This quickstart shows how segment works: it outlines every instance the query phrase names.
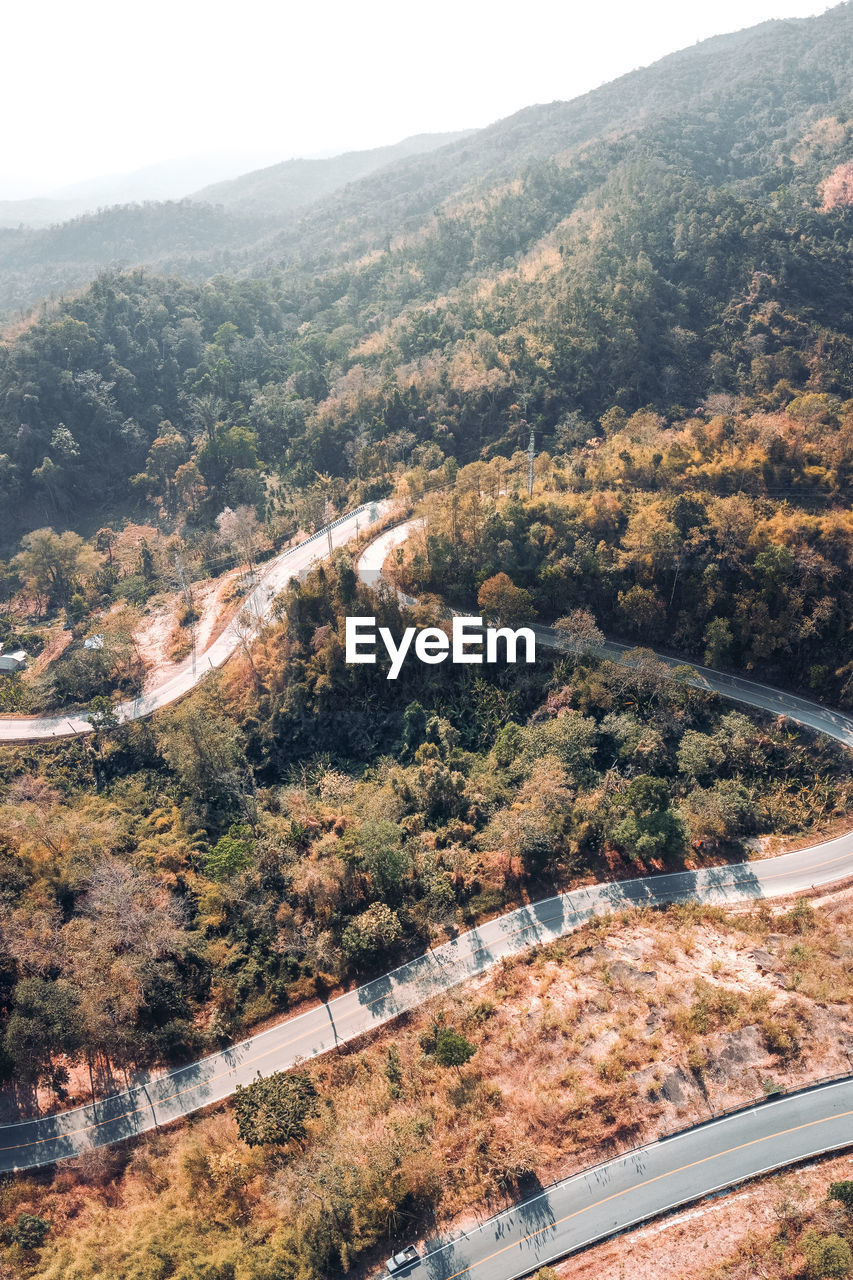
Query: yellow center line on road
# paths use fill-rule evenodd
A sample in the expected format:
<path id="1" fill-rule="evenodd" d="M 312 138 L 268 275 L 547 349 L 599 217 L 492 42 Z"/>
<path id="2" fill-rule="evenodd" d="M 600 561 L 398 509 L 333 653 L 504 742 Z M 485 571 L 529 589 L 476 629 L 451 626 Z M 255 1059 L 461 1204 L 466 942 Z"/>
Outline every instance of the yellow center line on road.
<path id="1" fill-rule="evenodd" d="M 565 1215 L 526 1235 L 452 1274 L 445 1280 L 456 1280 L 497 1257 L 534 1239 L 539 1235 L 594 1209 L 620 1198 L 632 1192 L 742 1150 L 800 1131 L 853 1116 L 853 1109 L 839 1114 L 803 1123 L 732 1147 L 724 1151 L 706 1156 L 675 1169 L 662 1173 L 602 1198 L 594 1203 Z"/>

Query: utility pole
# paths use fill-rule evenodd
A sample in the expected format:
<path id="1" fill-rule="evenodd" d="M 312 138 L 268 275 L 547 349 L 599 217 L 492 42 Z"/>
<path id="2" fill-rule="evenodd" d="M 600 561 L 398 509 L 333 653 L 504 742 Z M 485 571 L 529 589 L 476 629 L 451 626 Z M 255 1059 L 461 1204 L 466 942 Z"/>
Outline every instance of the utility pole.
<path id="1" fill-rule="evenodd" d="M 329 558 L 331 559 L 333 550 L 331 524 L 330 519 L 330 510 L 328 497 L 324 499 L 325 504 L 324 509 L 327 531 Z"/>
<path id="2" fill-rule="evenodd" d="M 328 543 L 328 551 L 329 557 L 331 560 L 333 549 L 330 514 L 330 505 L 328 495 L 328 490 L 333 478 L 329 473 L 314 472 L 325 491 L 324 498 L 324 514 Z"/>
<path id="3" fill-rule="evenodd" d="M 531 427 L 529 436 L 528 453 L 528 495 L 532 498 L 534 483 L 535 440 L 535 431 Z"/>
<path id="4" fill-rule="evenodd" d="M 179 554 L 175 554 L 175 565 L 185 602 L 190 613 L 191 641 L 192 669 L 193 677 L 196 672 L 196 639 L 195 614 L 193 598 Z"/>

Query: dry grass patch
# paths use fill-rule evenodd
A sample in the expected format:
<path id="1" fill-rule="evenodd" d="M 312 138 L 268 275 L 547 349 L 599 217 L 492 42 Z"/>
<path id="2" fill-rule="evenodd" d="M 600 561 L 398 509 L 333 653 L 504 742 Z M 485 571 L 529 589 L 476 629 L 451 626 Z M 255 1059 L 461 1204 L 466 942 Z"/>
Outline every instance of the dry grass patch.
<path id="1" fill-rule="evenodd" d="M 81 1165 L 17 1181 L 3 1203 L 3 1214 L 34 1211 L 56 1224 L 41 1251 L 39 1276 L 76 1280 L 100 1274 L 130 1280 L 151 1250 L 168 1246 L 176 1260 L 211 1260 L 234 1268 L 234 1280 L 254 1280 L 263 1258 L 298 1257 L 306 1278 L 379 1255 L 390 1239 L 465 1221 L 474 1209 L 494 1211 L 538 1180 L 544 1182 L 760 1093 L 767 1082 L 786 1088 L 849 1067 L 844 1046 L 853 1044 L 848 1012 L 851 978 L 845 959 L 853 944 L 844 913 L 802 906 L 725 913 L 714 908 L 682 907 L 660 912 L 634 911 L 593 922 L 566 939 L 499 964 L 488 974 L 408 1015 L 372 1038 L 307 1066 L 321 1100 L 303 1143 L 295 1149 L 247 1148 L 238 1140 L 230 1109 L 121 1149 L 108 1179 Z M 433 1052 L 436 1029 L 444 1024 L 476 1046 L 470 1062 L 458 1070 L 440 1066 Z M 33 1272 L 13 1258 L 12 1280 Z M 832 1002 L 822 1000 L 829 977 L 836 983 Z M 100 1271 L 86 1268 L 97 1255 L 105 1259 Z"/>

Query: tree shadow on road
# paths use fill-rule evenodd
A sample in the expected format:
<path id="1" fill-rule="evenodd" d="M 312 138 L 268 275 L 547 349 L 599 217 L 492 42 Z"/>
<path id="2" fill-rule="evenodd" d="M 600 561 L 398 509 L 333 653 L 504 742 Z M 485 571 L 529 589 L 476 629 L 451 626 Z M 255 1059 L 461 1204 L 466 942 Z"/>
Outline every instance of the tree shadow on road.
<path id="1" fill-rule="evenodd" d="M 444 1280 L 465 1271 L 467 1259 L 463 1256 L 464 1240 L 455 1240 L 442 1243 L 440 1237 L 426 1240 L 426 1252 L 419 1266 L 430 1280 Z"/>
<path id="2" fill-rule="evenodd" d="M 378 1016 L 389 1017 L 407 1011 L 432 996 L 441 993 L 491 964 L 493 960 L 489 947 L 483 943 L 479 930 L 475 929 L 466 934 L 465 949 L 460 951 L 458 939 L 445 943 L 414 958 L 390 973 L 373 979 L 357 989 L 359 1003 L 372 1009 Z"/>

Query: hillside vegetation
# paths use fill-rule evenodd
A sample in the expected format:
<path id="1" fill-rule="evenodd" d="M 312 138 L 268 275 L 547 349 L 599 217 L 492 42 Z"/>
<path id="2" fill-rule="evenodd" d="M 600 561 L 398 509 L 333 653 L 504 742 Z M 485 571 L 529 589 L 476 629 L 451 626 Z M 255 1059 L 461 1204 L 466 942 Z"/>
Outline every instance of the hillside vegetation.
<path id="1" fill-rule="evenodd" d="M 461 608 L 474 607 L 516 623 L 537 616 L 545 622 L 573 610 L 591 610 L 604 631 L 628 641 L 667 647 L 701 664 L 759 671 L 773 681 L 809 690 L 845 707 L 853 702 L 850 632 L 853 604 L 849 591 L 853 536 L 849 508 L 831 491 L 845 480 L 853 412 L 833 413 L 829 397 L 807 396 L 793 400 L 784 412 L 692 418 L 671 428 L 656 414 L 608 415 L 607 434 L 568 455 L 539 457 L 533 497 L 518 491 L 526 482 L 527 459 L 521 454 L 463 468 L 449 485 L 444 476 L 415 471 L 402 476 L 399 492 L 413 499 L 443 478 L 446 486 L 417 502 L 419 515 L 404 546 L 395 552 L 385 570 L 409 595 L 437 592 Z"/>
<path id="2" fill-rule="evenodd" d="M 217 270 L 228 270 L 246 259 L 246 247 L 268 239 L 279 227 L 292 221 L 295 212 L 363 176 L 410 156 L 425 153 L 465 134 L 416 135 L 395 145 L 315 160 L 295 159 L 204 188 L 186 198 L 117 204 L 103 200 L 96 211 L 60 215 L 63 205 L 58 202 L 0 202 L 0 316 L 25 313 L 42 299 L 85 286 L 100 269 L 125 269 L 144 263 L 162 272 L 178 270 L 185 276 L 203 279 Z M 48 218 L 51 204 L 56 203 L 59 215 Z M 42 228 L 27 225 L 30 215 Z"/>
<path id="3" fill-rule="evenodd" d="M 116 726 L 104 701 L 96 705 L 97 732 L 87 739 L 4 751 L 2 758 L 2 918 L 0 922 L 0 1080 L 23 1110 L 85 1097 L 95 1075 L 103 1086 L 134 1067 L 182 1060 L 231 1041 L 259 1021 L 395 965 L 439 938 L 516 903 L 582 882 L 749 857 L 754 837 L 796 835 L 844 816 L 852 790 L 847 759 L 837 745 L 731 709 L 688 685 L 642 650 L 627 665 L 561 654 L 530 667 L 438 668 L 409 663 L 395 683 L 382 670 L 343 662 L 343 619 L 346 612 L 372 613 L 398 633 L 403 622 L 395 599 L 357 585 L 350 560 L 343 554 L 284 595 L 285 618 L 186 701 L 152 720 Z"/>
<path id="4" fill-rule="evenodd" d="M 0 1103 L 15 1117 L 118 1089 L 132 1072 L 187 1060 L 393 965 L 478 920 L 577 883 L 742 860 L 840 828 L 851 806 L 850 758 L 836 743 L 721 703 L 654 658 L 650 644 L 853 707 L 853 7 L 844 4 L 816 19 L 772 23 L 698 45 L 572 102 L 533 107 L 479 132 L 387 164 L 293 211 L 281 184 L 313 181 L 328 168 L 262 170 L 223 191 L 225 207 L 189 202 L 112 209 L 41 233 L 0 231 L 0 309 L 76 289 L 9 323 L 0 351 L 0 640 L 32 655 L 28 672 L 0 684 L 0 711 L 83 707 L 93 734 L 0 751 Z M 791 903 L 730 916 L 696 909 L 594 925 L 570 942 L 505 966 L 374 1041 L 239 1095 L 233 1111 L 0 1188 L 1 1278 L 119 1276 L 131 1280 L 318 1280 L 373 1261 L 388 1242 L 523 1191 L 533 1178 L 642 1136 L 638 1121 L 693 1121 L 705 1105 L 842 1069 L 848 1044 L 849 934 L 843 918 Z M 352 546 L 286 588 L 264 632 L 183 701 L 148 720 L 118 725 L 113 700 L 138 691 L 146 675 L 140 635 L 169 600 L 169 652 L 187 654 L 198 618 L 191 583 L 232 570 L 234 610 L 262 559 L 355 504 L 391 497 L 415 522 L 384 574 L 419 600 L 408 610 L 388 585 L 373 593 L 358 580 Z M 447 626 L 447 604 L 501 623 L 553 622 L 563 641 L 529 666 L 404 666 L 399 677 L 344 661 L 345 617 L 371 613 L 396 636 L 410 623 Z M 601 629 L 638 646 L 619 665 L 600 657 Z M 849 1226 L 834 1209 L 815 1219 L 849 1251 Z M 807 1246 L 799 1233 L 784 1257 L 794 1275 Z M 525 451 L 532 430 L 537 454 L 529 493 Z"/>
<path id="5" fill-rule="evenodd" d="M 108 272 L 77 298 L 46 313 L 0 348 L 0 521 L 9 552 L 26 528 L 75 526 L 85 510 L 89 534 L 118 513 L 203 532 L 227 505 L 253 504 L 266 519 L 320 480 L 338 505 L 378 495 L 413 467 L 431 474 L 514 451 L 533 427 L 539 447 L 568 460 L 568 489 L 620 485 L 683 495 L 760 497 L 765 543 L 784 550 L 784 525 L 821 530 L 819 554 L 846 563 L 838 509 L 850 501 L 849 426 L 853 379 L 850 183 L 853 10 L 844 4 L 820 18 L 772 24 L 702 44 L 577 100 L 533 109 L 430 153 L 402 160 L 318 203 L 292 228 L 251 249 L 253 218 L 188 204 L 126 211 L 153 254 L 194 280 Z M 54 243 L 109 243 L 112 213 L 53 231 Z M 805 670 L 826 666 L 829 693 L 844 654 L 818 655 L 824 623 L 806 606 L 815 639 Z M 602 434 L 614 442 L 592 461 L 582 458 L 586 442 Z M 841 592 L 832 626 L 846 635 L 848 608 Z M 693 516 L 675 522 L 682 539 Z M 27 252 L 50 256 L 48 242 Z"/>
<path id="6" fill-rule="evenodd" d="M 398 1025 L 286 1077 L 273 1077 L 273 1088 L 296 1079 L 303 1105 L 286 1111 L 299 1121 L 280 1132 L 253 1125 L 245 1099 L 185 1127 L 81 1158 L 57 1170 L 21 1177 L 0 1190 L 8 1280 L 39 1275 L 46 1280 L 137 1280 L 141 1277 L 218 1280 L 322 1280 L 380 1266 L 391 1241 L 438 1235 L 477 1209 L 498 1213 L 515 1196 L 534 1194 L 551 1179 L 726 1108 L 848 1067 L 850 975 L 838 955 L 850 953 L 847 902 L 818 912 L 807 903 L 732 915 L 713 908 L 678 908 L 597 921 L 570 938 L 502 964 L 475 987 L 436 1000 Z M 840 1205 L 831 1203 L 811 1221 L 810 1241 L 793 1219 L 766 1244 L 768 1276 L 845 1275 L 845 1271 L 803 1271 L 796 1264 L 841 1240 L 849 1258 L 850 1226 Z M 714 1256 L 703 1260 L 702 1280 L 748 1276 L 748 1271 L 709 1266 Z"/>

